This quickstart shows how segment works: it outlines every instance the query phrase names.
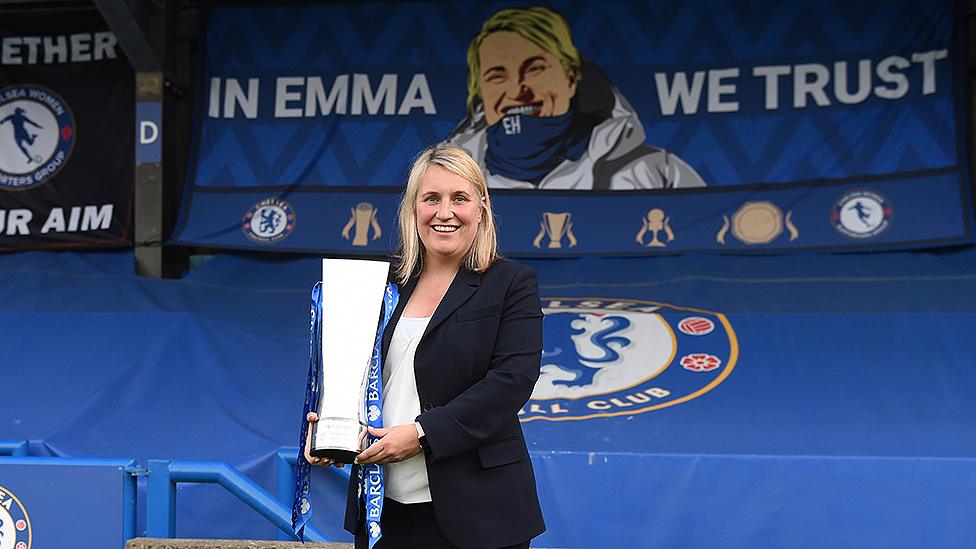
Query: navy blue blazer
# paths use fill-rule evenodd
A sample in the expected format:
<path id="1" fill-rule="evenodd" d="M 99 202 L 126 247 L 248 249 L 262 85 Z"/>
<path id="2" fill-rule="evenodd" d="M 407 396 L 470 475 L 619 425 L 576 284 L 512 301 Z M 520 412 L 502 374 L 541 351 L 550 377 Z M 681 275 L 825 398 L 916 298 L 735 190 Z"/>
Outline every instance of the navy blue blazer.
<path id="1" fill-rule="evenodd" d="M 452 544 L 467 548 L 503 547 L 523 542 L 545 531 L 532 467 L 517 414 L 529 398 L 539 375 L 542 349 L 542 312 L 536 273 L 532 269 L 507 260 L 499 260 L 481 275 L 462 267 L 436 309 L 417 348 L 415 358 L 415 370 L 421 413 L 416 419 L 423 427 L 427 441 L 427 472 L 434 511 L 441 529 Z M 356 488 L 358 471 L 354 468 L 351 478 L 345 525 L 350 532 L 362 532 Z M 386 355 L 394 328 L 417 283 L 416 277 L 401 289 L 399 302 L 384 336 L 382 351 Z"/>

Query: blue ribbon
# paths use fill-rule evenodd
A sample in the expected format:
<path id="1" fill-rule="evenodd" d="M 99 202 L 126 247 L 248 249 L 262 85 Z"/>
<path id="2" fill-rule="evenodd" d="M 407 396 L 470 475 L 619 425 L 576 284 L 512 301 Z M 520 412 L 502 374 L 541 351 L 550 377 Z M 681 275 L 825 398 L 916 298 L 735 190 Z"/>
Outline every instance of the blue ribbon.
<path id="1" fill-rule="evenodd" d="M 382 361 L 381 350 L 383 334 L 397 304 L 399 298 L 398 287 L 394 284 L 388 282 L 384 298 L 384 315 L 375 340 L 371 361 L 367 377 L 367 383 L 365 395 L 367 425 L 374 428 L 382 428 Z M 359 467 L 359 498 L 365 503 L 367 532 L 369 539 L 369 549 L 373 548 L 382 535 L 380 523 L 385 492 L 384 485 L 384 467 L 378 463 Z M 367 448 L 379 439 L 367 433 L 366 442 Z"/>
<path id="2" fill-rule="evenodd" d="M 321 327 L 322 305 L 322 282 L 317 282 L 311 291 L 309 354 L 309 365 L 298 455 L 295 470 L 295 492 L 292 510 L 292 527 L 298 539 L 304 541 L 304 528 L 311 516 L 310 483 L 311 466 L 304 456 L 304 448 L 309 427 L 307 419 L 308 413 L 317 409 L 320 389 L 318 382 L 319 371 L 321 367 Z"/>
<path id="3" fill-rule="evenodd" d="M 309 369 L 296 470 L 295 494 L 292 512 L 292 526 L 297 538 L 304 541 L 304 528 L 312 513 L 310 490 L 310 480 L 311 466 L 304 457 L 304 449 L 308 428 L 307 416 L 309 412 L 317 410 L 320 390 L 318 382 L 322 359 L 321 352 L 322 282 L 313 287 L 311 295 Z M 365 404 L 367 424 L 371 427 L 382 428 L 382 361 L 381 350 L 383 335 L 399 299 L 398 286 L 388 282 L 384 296 L 383 319 L 377 332 L 366 381 Z M 374 464 L 359 468 L 359 499 L 365 503 L 370 549 L 381 537 L 380 521 L 384 492 L 384 471 L 381 465 Z M 379 439 L 368 434 L 366 438 L 367 446 Z"/>

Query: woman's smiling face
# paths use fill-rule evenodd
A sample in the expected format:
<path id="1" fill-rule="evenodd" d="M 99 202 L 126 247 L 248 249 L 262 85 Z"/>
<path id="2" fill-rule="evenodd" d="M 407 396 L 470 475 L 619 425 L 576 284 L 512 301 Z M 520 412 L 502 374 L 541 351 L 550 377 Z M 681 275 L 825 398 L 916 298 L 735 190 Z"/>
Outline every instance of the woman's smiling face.
<path id="1" fill-rule="evenodd" d="M 417 194 L 416 209 L 416 220 L 418 233 L 428 256 L 437 256 L 443 259 L 457 260 L 459 264 L 464 260 L 474 241 L 482 215 L 481 199 L 472 183 L 442 167 L 437 165 L 431 165 L 426 170 L 420 182 Z"/>
<path id="2" fill-rule="evenodd" d="M 576 84 L 569 77 L 557 58 L 539 46 L 513 31 L 500 31 L 487 35 L 478 50 L 481 73 L 479 80 L 479 88 L 487 123 L 493 125 L 510 113 L 545 117 L 562 115 L 568 112 L 571 100 L 576 91 Z"/>

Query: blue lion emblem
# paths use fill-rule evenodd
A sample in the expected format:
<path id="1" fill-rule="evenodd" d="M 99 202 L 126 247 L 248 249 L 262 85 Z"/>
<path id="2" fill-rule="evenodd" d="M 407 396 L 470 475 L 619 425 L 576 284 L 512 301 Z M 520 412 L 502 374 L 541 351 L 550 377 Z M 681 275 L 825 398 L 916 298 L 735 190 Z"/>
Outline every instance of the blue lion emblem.
<path id="1" fill-rule="evenodd" d="M 553 384 L 571 387 L 578 387 L 592 384 L 594 375 L 603 368 L 586 365 L 586 363 L 607 363 L 616 361 L 620 356 L 618 351 L 630 345 L 632 340 L 617 334 L 631 326 L 630 320 L 621 316 L 599 316 L 590 314 L 561 312 L 546 314 L 543 347 L 543 356 L 544 364 L 551 364 L 576 376 L 572 379 L 553 380 Z M 574 320 L 586 321 L 587 317 L 599 318 L 600 329 L 590 335 L 589 341 L 602 351 L 602 356 L 593 357 L 581 356 L 573 340 L 573 336 L 584 334 L 588 329 L 573 327 Z"/>

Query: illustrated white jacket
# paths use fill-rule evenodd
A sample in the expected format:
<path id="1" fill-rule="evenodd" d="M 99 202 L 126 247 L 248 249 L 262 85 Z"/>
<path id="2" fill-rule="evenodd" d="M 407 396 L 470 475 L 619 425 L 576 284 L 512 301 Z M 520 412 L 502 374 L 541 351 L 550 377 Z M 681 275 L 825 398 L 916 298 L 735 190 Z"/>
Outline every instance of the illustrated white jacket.
<path id="1" fill-rule="evenodd" d="M 695 170 L 672 152 L 644 144 L 646 135 L 635 111 L 615 87 L 610 86 L 614 102 L 610 116 L 595 126 L 591 133 L 586 151 L 577 161 L 565 160 L 542 179 L 538 185 L 490 173 L 485 164 L 487 145 L 486 125 L 483 110 L 480 106 L 472 118 L 464 122 L 445 142 L 465 149 L 482 168 L 489 188 L 520 189 L 623 190 L 704 187 L 705 183 Z"/>

